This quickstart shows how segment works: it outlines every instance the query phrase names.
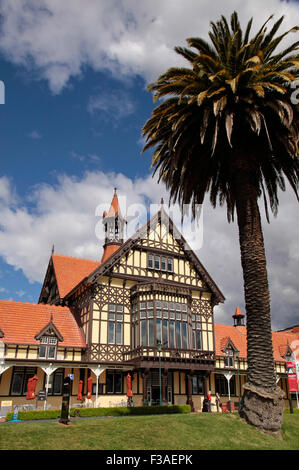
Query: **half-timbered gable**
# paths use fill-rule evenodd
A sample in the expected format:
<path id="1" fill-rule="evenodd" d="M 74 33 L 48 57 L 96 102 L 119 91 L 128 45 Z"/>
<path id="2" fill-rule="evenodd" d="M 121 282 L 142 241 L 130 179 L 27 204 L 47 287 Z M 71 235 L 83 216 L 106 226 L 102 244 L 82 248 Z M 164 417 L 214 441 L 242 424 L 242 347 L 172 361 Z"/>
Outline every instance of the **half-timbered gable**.
<path id="1" fill-rule="evenodd" d="M 103 255 L 104 261 L 71 293 L 64 298 L 78 313 L 87 344 L 85 360 L 112 364 L 123 363 L 142 366 L 151 364 L 157 368 L 158 353 L 157 346 L 159 342 L 163 345 L 163 354 L 169 366 L 184 368 L 188 363 L 199 370 L 214 368 L 215 354 L 213 324 L 213 306 L 225 299 L 205 269 L 199 261 L 163 208 L 128 240 L 116 249 L 108 258 Z M 105 240 L 104 250 L 115 243 L 115 237 L 110 229 L 110 238 Z M 81 288 L 83 294 L 77 296 Z M 84 297 L 85 305 L 81 303 Z"/>

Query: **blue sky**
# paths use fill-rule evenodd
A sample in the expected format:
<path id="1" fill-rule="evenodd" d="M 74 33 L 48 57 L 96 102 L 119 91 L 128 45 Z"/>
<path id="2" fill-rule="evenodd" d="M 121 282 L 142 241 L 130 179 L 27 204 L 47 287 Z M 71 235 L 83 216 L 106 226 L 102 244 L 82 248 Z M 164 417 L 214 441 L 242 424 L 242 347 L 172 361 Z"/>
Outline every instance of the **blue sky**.
<path id="1" fill-rule="evenodd" d="M 151 95 L 146 89 L 146 85 L 170 66 L 183 64 L 173 50 L 176 45 L 185 45 L 185 38 L 193 36 L 207 37 L 210 20 L 216 21 L 223 14 L 229 16 L 236 8 L 244 25 L 254 15 L 256 29 L 274 11 L 277 18 L 285 13 L 284 30 L 294 25 L 294 18 L 298 17 L 298 2 L 282 2 L 271 0 L 267 2 L 232 0 L 226 2 L 201 0 L 124 1 L 120 4 L 117 0 L 88 1 L 29 0 L 11 1 L 0 0 L 2 21 L 0 31 L 0 78 L 5 84 L 5 104 L 0 106 L 0 138 L 1 144 L 0 177 L 0 297 L 37 303 L 52 245 L 58 253 L 95 259 L 101 257 L 102 241 L 95 236 L 96 206 L 111 201 L 114 186 L 118 187 L 119 195 L 127 197 L 127 204 L 142 204 L 159 203 L 161 196 L 167 201 L 167 192 L 150 177 L 151 152 L 140 155 L 143 145 L 141 131 L 154 106 Z M 298 322 L 299 299 L 296 278 L 298 272 L 299 248 L 297 233 L 298 208 L 293 195 L 289 192 L 281 196 L 281 215 L 268 226 L 264 224 L 270 283 L 273 292 L 272 315 L 274 328 L 282 328 Z M 226 303 L 216 309 L 216 322 L 230 322 L 236 306 L 244 307 L 238 240 L 236 226 L 227 224 L 225 209 L 212 209 L 207 205 L 204 209 L 204 244 L 197 254 L 226 297 Z"/>
<path id="2" fill-rule="evenodd" d="M 92 71 L 89 67 L 84 74 L 84 78 L 71 78 L 66 88 L 57 95 L 52 94 L 45 80 L 39 81 L 35 80 L 23 68 L 13 65 L 3 59 L 0 63 L 1 69 L 1 78 L 6 85 L 6 104 L 0 108 L 2 123 L 0 133 L 2 145 L 1 173 L 13 178 L 20 194 L 24 195 L 30 186 L 42 182 L 55 183 L 57 171 L 80 176 L 86 170 L 101 169 L 105 172 L 116 169 L 131 177 L 147 172 L 150 165 L 150 156 L 144 157 L 139 156 L 142 147 L 141 138 L 141 130 L 152 109 L 152 97 L 145 89 L 145 82 L 137 76 L 125 84 L 110 75 Z M 101 98 L 101 108 L 97 107 L 99 98 Z"/>
<path id="3" fill-rule="evenodd" d="M 89 66 L 84 73 L 84 77 L 70 79 L 65 89 L 58 94 L 52 94 L 46 81 L 34 79 L 33 74 L 22 67 L 13 65 L 3 58 L 0 62 L 1 78 L 6 85 L 5 96 L 5 105 L 0 107 L 2 123 L 0 134 L 2 152 L 1 165 L 1 175 L 5 175 L 12 183 L 18 195 L 19 202 L 31 212 L 36 211 L 36 205 L 30 199 L 30 195 L 34 189 L 44 183 L 53 186 L 57 185 L 57 175 L 64 174 L 81 179 L 86 172 L 95 172 L 99 170 L 105 173 L 116 171 L 124 174 L 129 178 L 141 177 L 149 173 L 150 155 L 141 155 L 142 145 L 141 130 L 153 107 L 152 97 L 145 89 L 145 82 L 138 75 L 124 83 L 109 73 L 94 72 Z M 8 264 L 1 258 L 0 265 L 2 293 L 7 293 L 13 298 L 31 301 L 38 299 L 40 287 L 39 283 L 29 283 L 27 277 L 22 274 L 22 270 Z M 111 189 L 111 199 L 113 192 L 113 183 Z"/>

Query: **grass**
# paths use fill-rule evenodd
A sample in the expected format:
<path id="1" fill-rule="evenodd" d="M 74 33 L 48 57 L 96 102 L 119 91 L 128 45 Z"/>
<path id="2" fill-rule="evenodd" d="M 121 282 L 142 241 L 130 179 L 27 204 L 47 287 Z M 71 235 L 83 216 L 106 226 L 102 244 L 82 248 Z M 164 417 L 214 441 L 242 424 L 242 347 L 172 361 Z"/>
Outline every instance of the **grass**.
<path id="1" fill-rule="evenodd" d="M 70 426 L 62 426 L 57 421 L 49 422 L 25 422 L 0 424 L 0 450 L 7 450 L 224 450 L 228 449 L 241 450 L 299 450 L 299 412 L 292 415 L 285 412 L 282 429 L 282 439 L 260 433 L 253 427 L 246 424 L 237 414 L 232 414 L 206 414 L 138 416 L 117 418 L 72 420 Z"/>

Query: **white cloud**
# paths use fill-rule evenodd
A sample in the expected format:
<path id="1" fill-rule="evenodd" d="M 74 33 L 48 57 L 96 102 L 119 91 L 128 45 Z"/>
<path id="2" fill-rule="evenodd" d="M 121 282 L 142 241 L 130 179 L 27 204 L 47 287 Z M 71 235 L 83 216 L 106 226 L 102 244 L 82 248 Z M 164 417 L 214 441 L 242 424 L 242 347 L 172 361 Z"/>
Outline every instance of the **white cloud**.
<path id="1" fill-rule="evenodd" d="M 120 173 L 104 173 L 99 171 L 86 173 L 82 178 L 78 178 L 61 175 L 55 186 L 44 184 L 34 187 L 26 197 L 30 202 L 30 210 L 25 206 L 26 201 L 19 203 L 12 185 L 7 178 L 0 178 L 0 195 L 3 195 L 0 207 L 0 254 L 6 262 L 16 269 L 21 269 L 30 282 L 43 280 L 53 244 L 57 253 L 97 260 L 101 259 L 103 240 L 98 239 L 95 232 L 98 223 L 101 227 L 101 217 L 105 203 L 109 206 L 116 185 L 121 205 L 124 201 L 127 207 L 134 205 L 137 210 L 144 204 L 149 211 L 149 204 L 159 204 L 162 196 L 167 204 L 168 198 L 165 189 L 150 176 L 133 180 Z M 267 224 L 262 215 L 271 295 L 272 320 L 274 328 L 282 328 L 298 322 L 298 270 L 299 248 L 297 221 L 298 217 L 298 203 L 290 190 L 280 195 L 281 202 L 278 217 Z M 215 322 L 232 322 L 231 316 L 238 304 L 245 313 L 242 275 L 237 224 L 227 224 L 225 208 L 212 209 L 207 200 L 203 212 L 203 247 L 196 253 L 226 298 L 226 302 L 215 308 Z M 140 211 L 143 218 L 139 223 L 144 223 L 146 215 Z M 125 216 L 125 206 L 121 208 Z"/>
<path id="2" fill-rule="evenodd" d="M 37 130 L 36 129 L 27 134 L 28 137 L 35 140 L 37 139 L 37 140 L 42 138 L 42 134 Z"/>
<path id="3" fill-rule="evenodd" d="M 6 176 L 2 176 L 1 178 L 0 176 L 0 203 L 3 205 L 10 205 L 10 206 L 14 205 L 17 201 L 17 197 L 15 189 L 12 184 L 10 179 Z"/>
<path id="4" fill-rule="evenodd" d="M 212 2 L 208 0 L 153 0 L 149 1 L 127 0 L 120 2 L 116 0 L 90 0 L 86 2 L 82 0 L 11 0 L 7 2 L 1 1 L 1 34 L 0 49 L 9 60 L 33 70 L 38 77 L 47 80 L 53 93 L 59 93 L 68 83 L 70 78 L 84 74 L 84 67 L 88 66 L 97 71 L 109 71 L 119 78 L 140 75 L 148 82 L 164 71 L 167 67 L 184 63 L 180 57 L 172 50 L 176 45 L 186 45 L 185 39 L 192 36 L 207 37 L 210 21 L 217 21 L 223 13 L 228 18 L 235 9 L 244 25 L 253 15 L 255 32 L 271 14 L 275 13 L 275 19 L 285 13 L 285 19 L 281 31 L 293 26 L 298 13 L 296 2 L 287 3 L 274 0 L 263 2 L 252 0 L 245 2 L 241 0 L 216 0 Z"/>
<path id="5" fill-rule="evenodd" d="M 90 97 L 88 102 L 87 109 L 90 114 L 94 114 L 101 110 L 101 117 L 110 120 L 110 119 L 114 121 L 128 116 L 133 113 L 135 109 L 135 105 L 132 99 L 128 93 L 122 90 L 120 91 L 113 91 L 105 90 L 105 92 L 99 93 Z"/>
<path id="6" fill-rule="evenodd" d="M 70 155 L 72 159 L 80 161 L 82 163 L 86 163 L 99 164 L 101 160 L 101 159 L 98 155 L 93 153 L 89 153 L 85 155 L 80 154 L 72 150 L 70 153 Z"/>
<path id="7" fill-rule="evenodd" d="M 24 290 L 19 290 L 17 291 L 16 292 L 16 293 L 20 298 L 24 296 L 26 293 Z"/>

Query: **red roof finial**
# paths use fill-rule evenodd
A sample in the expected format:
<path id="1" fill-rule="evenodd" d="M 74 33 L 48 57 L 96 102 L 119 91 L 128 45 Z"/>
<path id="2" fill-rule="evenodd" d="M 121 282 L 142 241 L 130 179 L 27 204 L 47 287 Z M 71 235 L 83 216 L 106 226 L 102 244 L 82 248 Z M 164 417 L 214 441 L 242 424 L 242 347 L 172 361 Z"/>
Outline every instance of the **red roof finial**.
<path id="1" fill-rule="evenodd" d="M 114 193 L 110 207 L 110 208 L 107 214 L 105 211 L 103 216 L 104 218 L 108 217 L 113 217 L 119 214 L 120 212 L 120 208 L 117 193 L 117 188 L 114 188 Z"/>
<path id="2" fill-rule="evenodd" d="M 242 312 L 239 306 L 238 305 L 235 311 L 235 315 L 234 313 L 233 317 L 238 316 L 244 317 L 246 315 L 242 314 Z"/>

